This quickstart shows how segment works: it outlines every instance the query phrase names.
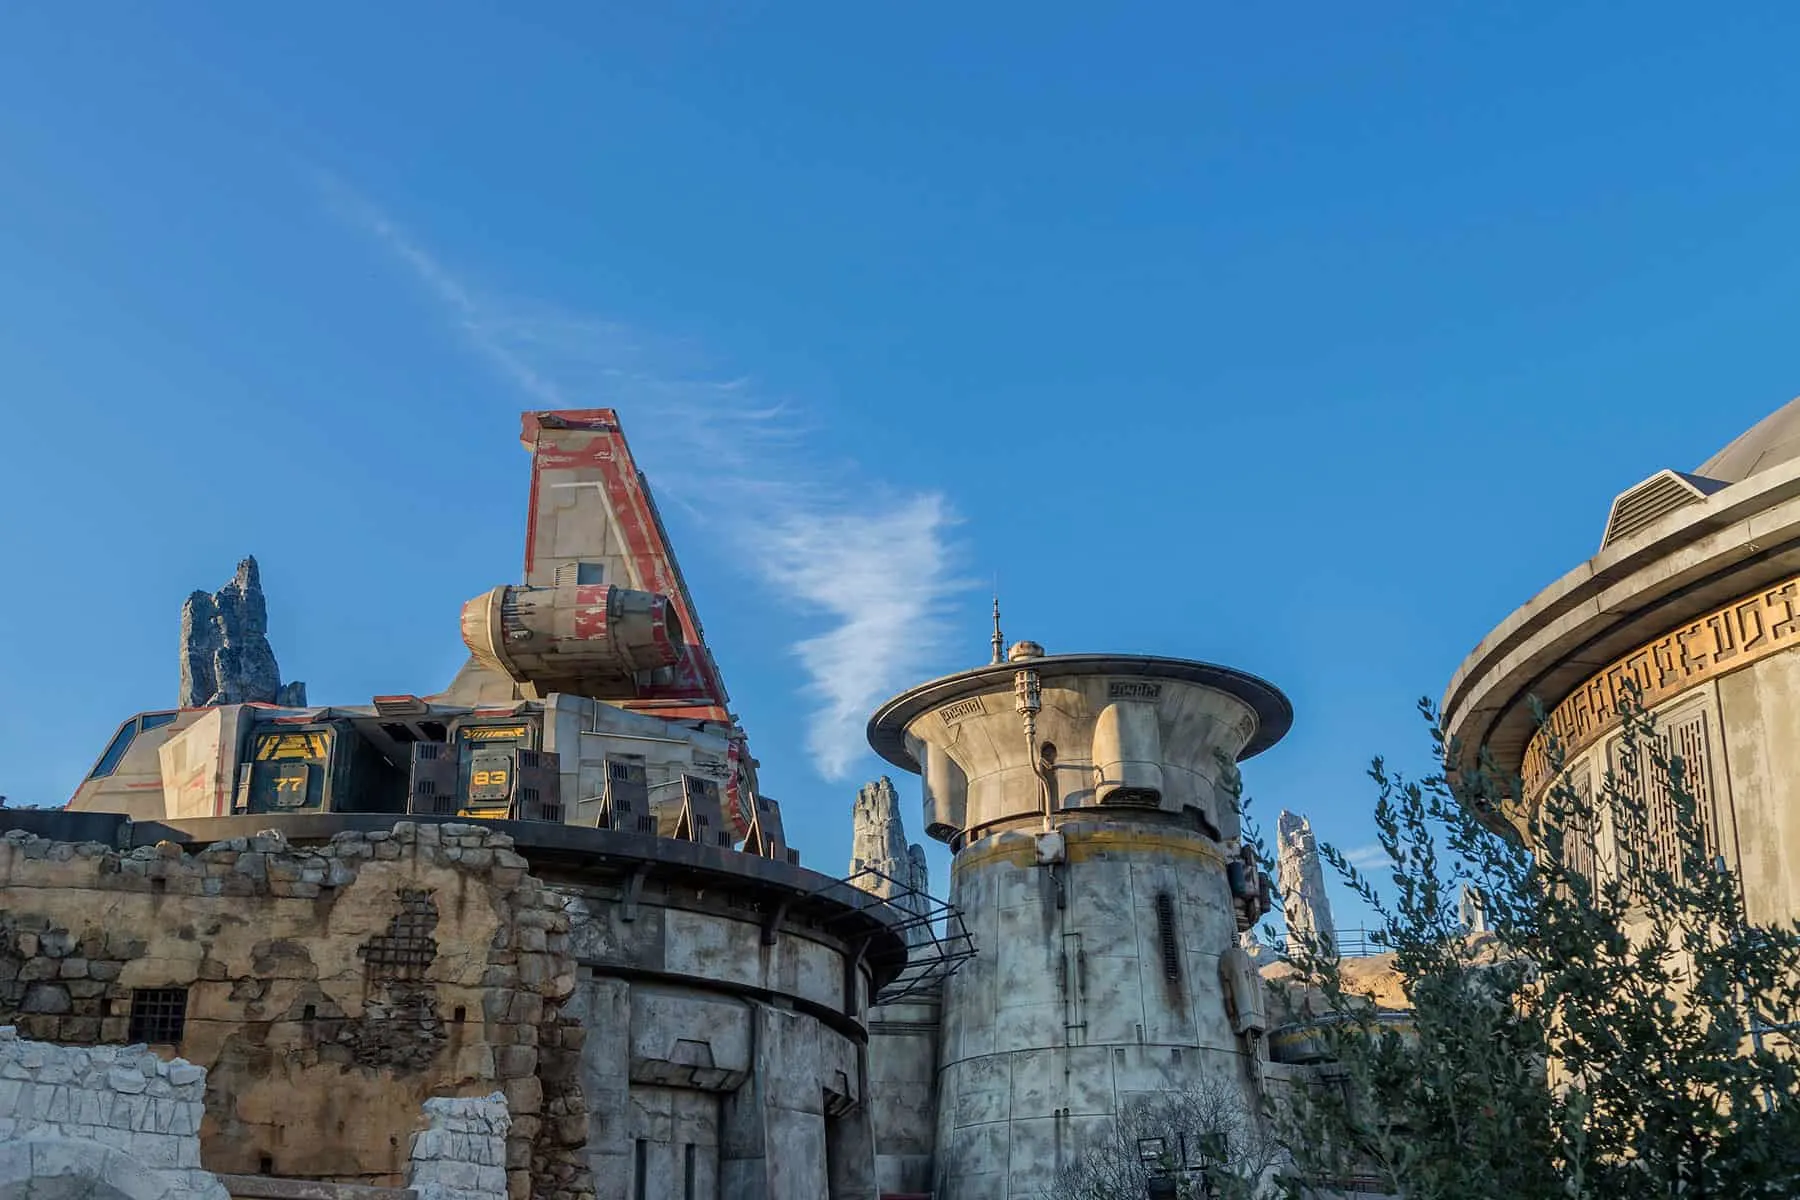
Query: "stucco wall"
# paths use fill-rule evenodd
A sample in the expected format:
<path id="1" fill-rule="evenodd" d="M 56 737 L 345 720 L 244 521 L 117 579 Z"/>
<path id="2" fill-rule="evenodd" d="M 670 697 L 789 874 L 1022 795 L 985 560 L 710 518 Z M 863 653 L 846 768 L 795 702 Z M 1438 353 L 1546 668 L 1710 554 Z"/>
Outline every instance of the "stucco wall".
<path id="1" fill-rule="evenodd" d="M 430 1095 L 503 1090 L 514 1114 L 506 1161 L 516 1200 L 532 1193 L 534 1158 L 542 1197 L 588 1200 L 584 1158 L 542 1114 L 546 1085 L 562 1057 L 579 1053 L 580 1028 L 567 1029 L 557 1005 L 575 986 L 560 899 L 546 894 L 506 837 L 471 825 L 402 824 L 387 832 L 345 834 L 324 845 L 300 849 L 273 835 L 223 842 L 191 855 L 172 842 L 124 853 L 97 843 L 52 842 L 13 831 L 0 840 L 0 1020 L 14 1019 L 29 1036 L 76 1044 L 127 1041 L 134 988 L 186 987 L 186 1021 L 179 1045 L 156 1048 L 208 1067 L 202 1151 L 213 1170 L 389 1184 L 402 1182 L 419 1105 Z M 558 1162 L 572 1170 L 552 1187 Z"/>
<path id="2" fill-rule="evenodd" d="M 164 1058 L 177 1052 L 210 1068 L 199 1138 L 208 1167 L 227 1175 L 401 1186 L 425 1142 L 411 1143 L 421 1104 L 496 1092 L 507 1105 L 503 1151 L 472 1160 L 465 1191 L 480 1191 L 500 1175 L 512 1200 L 590 1200 L 602 1196 L 680 1197 L 722 1195 L 739 1200 L 874 1200 L 875 1152 L 868 1100 L 864 1017 L 872 969 L 854 953 L 880 926 L 817 897 L 824 880 L 771 883 L 787 866 L 701 867 L 658 857 L 578 856 L 551 842 L 544 883 L 506 835 L 479 824 L 404 821 L 295 845 L 274 831 L 215 843 L 194 853 L 170 841 L 125 852 L 106 844 L 51 841 L 15 830 L 0 838 L 0 1010 L 48 1040 L 89 1045 L 128 1037 L 135 988 L 185 988 L 179 1045 L 150 1047 Z"/>

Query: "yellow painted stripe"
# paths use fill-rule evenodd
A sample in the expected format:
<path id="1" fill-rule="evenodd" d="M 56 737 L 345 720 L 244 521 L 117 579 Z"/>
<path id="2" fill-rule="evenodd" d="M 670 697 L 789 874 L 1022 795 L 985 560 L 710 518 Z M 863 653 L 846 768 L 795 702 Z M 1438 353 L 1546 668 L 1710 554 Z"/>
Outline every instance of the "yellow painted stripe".
<path id="1" fill-rule="evenodd" d="M 1163 856 L 1203 861 L 1223 867 L 1228 860 L 1215 844 L 1194 834 L 1133 829 L 1107 829 L 1074 831 L 1065 826 L 1062 831 L 1066 840 L 1067 862 L 1080 863 L 1108 853 L 1128 854 L 1155 853 Z M 1003 861 L 1015 867 L 1032 867 L 1037 861 L 1034 835 L 1008 835 L 994 845 L 957 855 L 952 862 L 953 874 L 980 869 L 994 862 Z"/>

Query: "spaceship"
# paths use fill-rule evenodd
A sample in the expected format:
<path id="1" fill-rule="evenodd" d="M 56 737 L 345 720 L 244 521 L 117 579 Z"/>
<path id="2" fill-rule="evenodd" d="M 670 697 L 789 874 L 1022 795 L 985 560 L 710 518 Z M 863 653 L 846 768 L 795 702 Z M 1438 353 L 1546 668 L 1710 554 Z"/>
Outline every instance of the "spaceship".
<path id="1" fill-rule="evenodd" d="M 144 712 L 125 720 L 69 803 L 69 810 L 123 812 L 137 820 L 328 812 L 416 813 L 555 822 L 655 833 L 797 861 L 785 842 L 777 803 L 757 792 L 756 770 L 646 480 L 636 464 L 614 410 L 590 409 L 523 413 L 522 441 L 532 460 L 523 581 L 490 589 L 462 606 L 461 633 L 471 657 L 443 692 L 378 695 L 365 705 L 301 707 L 249 701 Z"/>

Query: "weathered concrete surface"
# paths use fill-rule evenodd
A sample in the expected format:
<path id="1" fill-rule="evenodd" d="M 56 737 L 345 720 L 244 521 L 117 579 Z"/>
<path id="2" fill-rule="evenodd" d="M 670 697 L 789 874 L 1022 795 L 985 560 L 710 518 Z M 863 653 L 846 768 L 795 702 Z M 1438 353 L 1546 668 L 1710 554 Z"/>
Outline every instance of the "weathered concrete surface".
<path id="1" fill-rule="evenodd" d="M 762 922 L 706 902 L 685 880 L 652 876 L 629 909 L 606 887 L 560 884 L 580 979 L 567 1010 L 586 1032 L 579 1065 L 588 1164 L 597 1194 L 683 1200 L 690 1195 L 775 1200 L 791 1197 L 874 1200 L 875 1153 L 861 1031 L 868 986 L 866 969 L 851 970 L 848 945 L 802 926 L 777 928 L 765 939 Z"/>
<path id="2" fill-rule="evenodd" d="M 1249 1094 L 1249 1066 L 1231 1026 L 1220 987 L 1219 955 L 1236 938 L 1236 921 L 1225 880 L 1223 854 L 1201 834 L 1122 822 L 1061 826 L 1069 861 L 1055 873 L 1038 865 L 1034 837 L 1012 832 L 965 849 L 953 863 L 953 895 L 981 952 L 946 983 L 937 1134 L 939 1193 L 948 1200 L 1036 1196 L 1062 1164 L 1105 1133 L 1118 1109 L 1135 1094 L 1194 1085 L 1213 1078 Z"/>
<path id="3" fill-rule="evenodd" d="M 899 1003 L 871 1007 L 869 1014 L 869 1093 L 877 1151 L 876 1166 L 878 1188 L 881 1193 L 928 1193 L 932 1188 L 937 1116 L 937 1073 L 941 1019 L 941 993 L 934 992 L 911 997 Z"/>
<path id="4" fill-rule="evenodd" d="M 1278 817 L 1278 846 L 1277 883 L 1290 942 L 1310 941 L 1322 951 L 1329 952 L 1336 946 L 1336 934 L 1319 853 L 1310 823 L 1305 817 L 1283 810 Z"/>
<path id="5" fill-rule="evenodd" d="M 282 684 L 277 662 L 267 636 L 267 609 L 255 557 L 240 560 L 234 578 L 216 592 L 193 591 L 183 606 L 181 627 L 179 704 L 182 708 L 249 702 L 280 703 L 291 706 L 305 706 L 304 683 Z"/>
<path id="6" fill-rule="evenodd" d="M 1238 852 L 1237 760 L 1267 747 L 1285 733 L 1292 712 L 1281 693 L 1257 678 L 1208 664 L 1121 655 L 1040 656 L 1023 643 L 1002 663 L 928 683 L 890 701 L 871 719 L 871 742 L 888 760 L 923 771 L 928 832 L 953 846 L 951 903 L 960 909 L 977 952 L 943 987 L 931 1191 L 942 1200 L 1038 1197 L 1061 1168 L 1109 1133 L 1121 1108 L 1142 1093 L 1219 1084 L 1253 1110 L 1260 1057 L 1241 1043 L 1224 992 L 1221 957 L 1237 943 L 1240 904 L 1228 882 L 1228 863 Z M 917 1070 L 917 1044 L 884 1061 L 880 1076 L 897 1080 Z M 918 1160 L 893 1157 L 885 1166 L 912 1181 Z M 1036 700 L 1032 725 L 1022 723 L 1020 697 Z"/>
<path id="7" fill-rule="evenodd" d="M 575 987 L 561 900 L 544 890 L 506 836 L 474 825 L 400 822 L 389 831 L 344 834 L 327 844 L 298 848 L 276 834 L 234 839 L 190 855 L 172 842 L 124 853 L 102 844 L 54 842 L 13 831 L 0 839 L 0 1014 L 36 1037 L 81 1044 L 127 1040 L 134 988 L 186 988 L 181 1055 L 208 1068 L 201 1140 L 208 1165 L 222 1171 L 398 1185 L 408 1165 L 407 1137 L 425 1098 L 447 1092 L 503 1090 L 514 1115 L 506 1154 L 514 1200 L 535 1194 L 548 1200 L 591 1200 L 579 1130 L 549 1117 L 549 1103 L 570 1104 L 557 1089 L 579 1050 L 579 1035 L 558 1007 Z"/>
<path id="8" fill-rule="evenodd" d="M 206 1071 L 183 1060 L 164 1061 L 144 1046 L 73 1048 L 20 1039 L 13 1027 L 0 1027 L 0 1195 L 74 1195 L 118 1193 L 133 1200 L 180 1196 L 185 1200 L 226 1200 L 226 1190 L 214 1176 L 201 1169 L 198 1129 L 202 1118 Z"/>

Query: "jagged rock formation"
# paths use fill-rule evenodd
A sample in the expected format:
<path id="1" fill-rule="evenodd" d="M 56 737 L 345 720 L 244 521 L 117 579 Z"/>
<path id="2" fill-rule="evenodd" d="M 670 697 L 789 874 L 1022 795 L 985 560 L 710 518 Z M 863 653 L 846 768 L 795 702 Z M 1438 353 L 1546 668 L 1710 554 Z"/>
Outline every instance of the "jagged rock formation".
<path id="1" fill-rule="evenodd" d="M 928 909 L 928 870 L 923 846 L 907 843 L 896 790 L 890 779 L 885 777 L 861 786 L 853 810 L 853 840 L 850 873 L 853 877 L 865 871 L 879 872 L 879 876 L 865 876 L 854 882 L 906 912 L 923 915 Z M 929 931 L 922 925 L 907 929 L 908 942 L 915 944 L 931 939 Z"/>
<path id="2" fill-rule="evenodd" d="M 1326 891 L 1321 863 L 1313 833 L 1307 818 L 1282 810 L 1278 822 L 1277 886 L 1281 894 L 1290 945 L 1310 938 L 1323 952 L 1335 949 L 1335 927 Z"/>
<path id="3" fill-rule="evenodd" d="M 303 682 L 281 683 L 278 665 L 267 637 L 267 612 L 256 560 L 249 556 L 239 562 L 234 577 L 217 592 L 194 591 L 182 606 L 179 706 L 186 707 L 252 702 L 276 703 L 298 707 L 306 704 Z"/>
<path id="4" fill-rule="evenodd" d="M 1461 887 L 1459 895 L 1459 917 L 1462 927 L 1471 934 L 1488 933 L 1488 925 L 1485 911 L 1480 896 L 1465 882 Z"/>

